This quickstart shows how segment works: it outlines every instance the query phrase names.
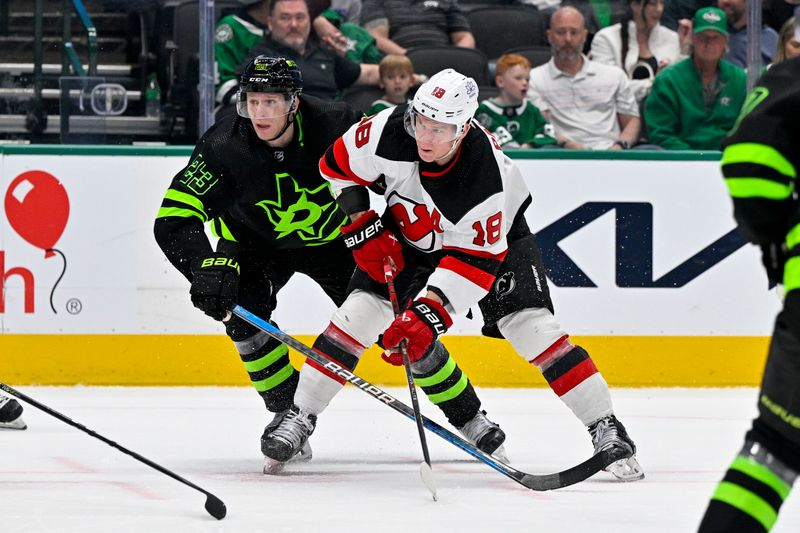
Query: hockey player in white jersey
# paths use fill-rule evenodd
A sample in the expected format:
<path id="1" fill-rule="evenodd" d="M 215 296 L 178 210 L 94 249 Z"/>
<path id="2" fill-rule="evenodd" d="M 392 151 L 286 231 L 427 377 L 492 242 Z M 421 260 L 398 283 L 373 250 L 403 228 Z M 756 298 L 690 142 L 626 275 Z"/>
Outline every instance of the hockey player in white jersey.
<path id="1" fill-rule="evenodd" d="M 415 378 L 429 396 L 426 386 L 455 361 L 434 342 L 452 325 L 452 313 L 465 313 L 477 303 L 484 314 L 484 335 L 507 339 L 519 354 L 541 371 L 553 390 L 589 430 L 595 451 L 618 446 L 630 455 L 607 468 L 620 480 L 631 481 L 645 477 L 635 457 L 636 447 L 614 414 L 608 386 L 584 348 L 573 344 L 555 318 L 540 253 L 523 215 L 532 199 L 516 166 L 502 151 L 492 136 L 471 119 L 477 107 L 478 88 L 473 80 L 449 68 L 437 74 L 419 88 L 411 104 L 385 110 L 354 125 L 330 147 L 320 162 L 321 174 L 330 181 L 336 200 L 352 222 L 341 229 L 359 267 L 351 280 L 349 297 L 333 316 L 329 327 L 318 337 L 315 348 L 336 361 L 358 357 L 382 335 L 385 361 L 401 366 L 401 355 L 391 352 L 405 339 Z M 265 454 L 277 461 L 285 460 L 310 437 L 320 413 L 344 384 L 318 365 L 305 365 L 302 370 L 291 413 L 268 438 Z M 395 282 L 400 302 L 410 302 L 400 317 L 394 318 L 385 283 L 383 265 L 389 259 L 398 269 Z M 480 411 L 460 431 L 474 443 L 490 423 Z M 367 188 L 384 195 L 388 207 L 381 218 L 370 208 Z"/>
<path id="2" fill-rule="evenodd" d="M 0 395 L 0 429 L 14 429 L 23 430 L 27 428 L 27 427 L 22 417 L 23 409 L 20 403 L 15 399 Z"/>

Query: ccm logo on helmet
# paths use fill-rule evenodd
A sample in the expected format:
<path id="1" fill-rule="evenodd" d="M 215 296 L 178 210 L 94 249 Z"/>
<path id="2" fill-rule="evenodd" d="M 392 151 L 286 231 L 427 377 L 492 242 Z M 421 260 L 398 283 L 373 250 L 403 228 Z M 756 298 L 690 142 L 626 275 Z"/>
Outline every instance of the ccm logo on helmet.
<path id="1" fill-rule="evenodd" d="M 440 87 L 436 87 L 432 92 L 431 94 L 435 97 L 441 99 L 445 94 L 446 93 L 445 89 L 444 89 Z"/>
<path id="2" fill-rule="evenodd" d="M 262 83 L 267 83 L 271 81 L 269 78 L 256 77 L 253 77 L 249 78 L 249 81 L 255 83 L 264 82 Z"/>

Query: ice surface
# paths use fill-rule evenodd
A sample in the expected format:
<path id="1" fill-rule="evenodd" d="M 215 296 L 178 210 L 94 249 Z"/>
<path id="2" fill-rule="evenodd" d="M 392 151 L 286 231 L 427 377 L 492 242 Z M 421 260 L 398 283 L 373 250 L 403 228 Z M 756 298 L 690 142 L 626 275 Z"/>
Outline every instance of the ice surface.
<path id="1" fill-rule="evenodd" d="M 26 406 L 27 431 L 0 431 L 0 530 L 4 532 L 316 532 L 393 531 L 402 532 L 516 532 L 669 533 L 694 531 L 715 485 L 737 451 L 755 408 L 755 389 L 613 389 L 616 411 L 639 446 L 639 459 L 648 476 L 644 481 L 628 484 L 615 483 L 605 472 L 573 487 L 546 493 L 530 492 L 431 433 L 427 434 L 440 501 L 434 503 L 418 476 L 421 454 L 415 424 L 360 391 L 348 386 L 321 416 L 312 440 L 314 459 L 309 463 L 289 468 L 278 478 L 262 475 L 259 438 L 267 419 L 260 398 L 249 388 L 149 388 L 19 387 L 26 394 L 210 491 L 227 503 L 228 518 L 216 522 L 203 508 L 205 496 L 30 406 Z M 507 447 L 513 466 L 530 473 L 547 473 L 571 466 L 591 454 L 590 438 L 582 426 L 548 389 L 482 389 L 483 408 L 508 432 Z M 783 508 L 775 533 L 800 531 L 800 503 L 793 493 Z M 423 413 L 444 424 L 436 408 L 420 397 Z M 386 389 L 407 402 L 406 388 Z"/>

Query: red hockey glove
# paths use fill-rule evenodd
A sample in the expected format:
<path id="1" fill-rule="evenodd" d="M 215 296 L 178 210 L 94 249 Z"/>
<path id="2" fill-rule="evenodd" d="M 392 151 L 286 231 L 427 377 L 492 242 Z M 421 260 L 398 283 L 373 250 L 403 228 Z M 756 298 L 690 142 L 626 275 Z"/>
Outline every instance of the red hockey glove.
<path id="1" fill-rule="evenodd" d="M 341 228 L 345 241 L 346 246 L 350 249 L 359 268 L 365 272 L 373 279 L 385 284 L 384 262 L 387 258 L 394 263 L 397 273 L 403 269 L 404 263 L 401 244 L 392 233 L 384 228 L 382 222 L 375 211 L 370 210 L 353 222 Z"/>
<path id="2" fill-rule="evenodd" d="M 411 306 L 394 320 L 383 334 L 383 345 L 391 351 L 399 345 L 402 340 L 407 340 L 407 352 L 411 363 L 415 362 L 423 356 L 440 335 L 444 334 L 452 324 L 452 320 L 443 306 L 434 300 L 426 298 L 417 298 Z M 398 366 L 402 364 L 402 356 L 396 357 L 384 353 L 383 359 L 390 363 Z"/>

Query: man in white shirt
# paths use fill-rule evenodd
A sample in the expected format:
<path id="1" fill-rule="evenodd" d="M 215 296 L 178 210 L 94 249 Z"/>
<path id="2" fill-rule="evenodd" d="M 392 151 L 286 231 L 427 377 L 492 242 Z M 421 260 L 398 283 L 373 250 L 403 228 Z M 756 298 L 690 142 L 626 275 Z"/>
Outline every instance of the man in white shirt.
<path id="1" fill-rule="evenodd" d="M 591 62 L 582 53 L 587 34 L 583 15 L 574 7 L 561 7 L 552 16 L 547 35 L 553 54 L 552 59 L 545 65 L 532 69 L 530 85 L 527 95 L 553 125 L 560 145 L 566 148 L 591 150 L 626 149 L 637 143 L 641 126 L 638 107 L 627 76 L 620 68 Z"/>

